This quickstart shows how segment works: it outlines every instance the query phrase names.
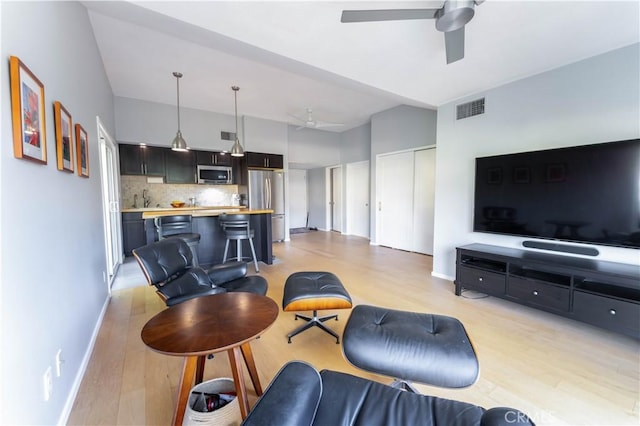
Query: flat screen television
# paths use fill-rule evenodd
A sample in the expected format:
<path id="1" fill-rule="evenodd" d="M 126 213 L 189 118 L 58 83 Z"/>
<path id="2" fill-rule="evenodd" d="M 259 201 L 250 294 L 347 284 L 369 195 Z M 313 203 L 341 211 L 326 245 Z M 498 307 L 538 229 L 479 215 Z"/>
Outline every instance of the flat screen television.
<path id="1" fill-rule="evenodd" d="M 640 139 L 477 158 L 476 165 L 473 231 L 482 232 L 640 249 Z"/>

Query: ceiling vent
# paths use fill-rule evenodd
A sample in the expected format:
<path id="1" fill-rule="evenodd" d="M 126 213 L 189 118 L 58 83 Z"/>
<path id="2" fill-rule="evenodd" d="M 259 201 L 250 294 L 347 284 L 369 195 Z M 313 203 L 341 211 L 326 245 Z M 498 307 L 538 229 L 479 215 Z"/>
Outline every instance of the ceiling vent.
<path id="1" fill-rule="evenodd" d="M 485 110 L 485 98 L 481 98 L 464 104 L 457 105 L 457 115 L 456 119 L 458 120 L 482 114 L 484 114 Z"/>
<path id="2" fill-rule="evenodd" d="M 231 141 L 235 141 L 236 137 L 236 134 L 233 132 L 229 132 L 221 131 L 221 138 L 222 140 Z"/>

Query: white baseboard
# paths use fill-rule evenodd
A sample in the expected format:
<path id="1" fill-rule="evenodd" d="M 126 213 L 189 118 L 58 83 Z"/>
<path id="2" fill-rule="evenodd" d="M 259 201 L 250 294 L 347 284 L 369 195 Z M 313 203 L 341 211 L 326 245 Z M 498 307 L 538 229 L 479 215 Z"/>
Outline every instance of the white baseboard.
<path id="1" fill-rule="evenodd" d="M 443 274 L 437 273 L 433 271 L 432 271 L 431 275 L 434 277 L 435 277 L 451 281 L 453 282 L 455 279 L 455 277 L 450 276 Z"/>
<path id="2" fill-rule="evenodd" d="M 67 424 L 71 412 L 83 378 L 87 368 L 99 333 L 110 299 L 110 295 L 108 295 L 105 301 L 93 331 L 91 339 L 81 363 L 80 368 L 77 373 L 70 392 L 68 396 L 64 407 L 58 422 L 58 426 L 63 426 Z"/>

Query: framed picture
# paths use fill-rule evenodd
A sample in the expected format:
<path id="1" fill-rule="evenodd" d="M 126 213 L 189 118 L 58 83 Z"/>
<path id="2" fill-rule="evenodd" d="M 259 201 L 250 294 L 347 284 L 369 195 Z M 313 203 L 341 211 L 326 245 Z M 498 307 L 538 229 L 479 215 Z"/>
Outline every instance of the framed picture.
<path id="1" fill-rule="evenodd" d="M 492 167 L 487 170 L 487 183 L 490 184 L 502 184 L 503 176 L 502 168 L 500 167 Z"/>
<path id="2" fill-rule="evenodd" d="M 73 164 L 72 143 L 73 132 L 71 115 L 69 113 L 59 101 L 54 101 L 54 116 L 56 143 L 57 165 L 58 170 L 67 171 L 72 173 L 74 170 Z"/>
<path id="3" fill-rule="evenodd" d="M 32 160 L 47 165 L 46 132 L 44 98 L 44 86 L 30 70 L 16 56 L 10 56 L 10 84 L 14 153 L 15 158 Z"/>
<path id="4" fill-rule="evenodd" d="M 529 184 L 531 180 L 530 174 L 531 176 L 530 168 L 526 167 L 515 167 L 513 173 L 513 182 L 517 184 Z"/>
<path id="5" fill-rule="evenodd" d="M 77 172 L 79 176 L 84 177 L 89 177 L 89 164 L 88 141 L 88 137 L 86 132 L 80 124 L 76 124 L 75 127 L 77 167 Z"/>
<path id="6" fill-rule="evenodd" d="M 546 182 L 554 183 L 561 182 L 565 181 L 566 177 L 566 168 L 564 164 L 546 164 Z"/>

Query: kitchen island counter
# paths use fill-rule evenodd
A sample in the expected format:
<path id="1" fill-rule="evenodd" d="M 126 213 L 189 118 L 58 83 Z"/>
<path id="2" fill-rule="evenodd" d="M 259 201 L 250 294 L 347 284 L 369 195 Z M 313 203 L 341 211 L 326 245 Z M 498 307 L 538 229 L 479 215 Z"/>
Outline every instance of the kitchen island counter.
<path id="1" fill-rule="evenodd" d="M 184 214 L 192 216 L 192 232 L 200 234 L 201 238 L 197 248 L 198 258 L 201 266 L 205 268 L 222 263 L 226 239 L 219 223 L 218 216 L 225 213 L 250 214 L 250 226 L 254 233 L 253 239 L 257 260 L 272 265 L 272 249 L 271 210 L 254 210 L 236 207 L 226 208 L 198 208 L 188 207 L 186 208 L 179 208 L 144 210 L 142 214 L 145 230 L 147 244 L 154 242 L 158 239 L 154 221 L 157 217 Z M 247 254 L 251 253 L 248 240 L 243 240 L 243 253 Z M 235 242 L 231 242 L 230 253 L 235 253 Z"/>

